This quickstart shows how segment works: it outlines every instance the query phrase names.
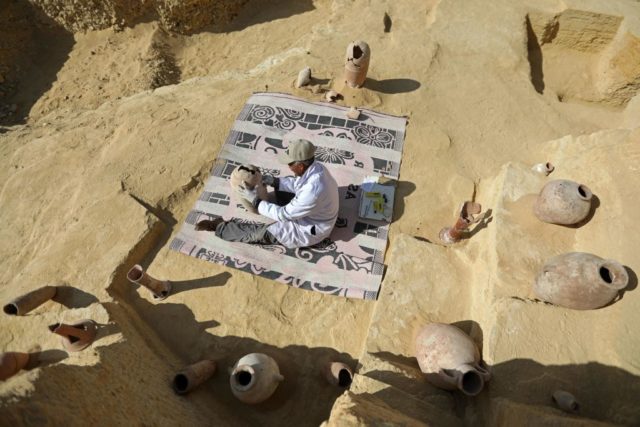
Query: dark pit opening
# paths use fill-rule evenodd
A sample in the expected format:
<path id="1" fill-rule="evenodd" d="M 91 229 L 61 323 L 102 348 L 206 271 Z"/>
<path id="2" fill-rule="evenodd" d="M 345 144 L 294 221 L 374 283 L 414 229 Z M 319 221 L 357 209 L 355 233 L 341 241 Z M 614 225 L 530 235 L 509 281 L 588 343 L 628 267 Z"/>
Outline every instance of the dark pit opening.
<path id="1" fill-rule="evenodd" d="M 58 323 L 50 325 L 48 327 L 51 332 L 53 332 L 61 325 Z"/>
<path id="2" fill-rule="evenodd" d="M 174 377 L 173 386 L 173 387 L 176 393 L 180 394 L 185 393 L 189 385 L 189 381 L 186 375 L 182 374 L 178 374 Z"/>
<path id="3" fill-rule="evenodd" d="M 245 371 L 241 371 L 235 374 L 238 384 L 245 386 L 249 385 L 252 379 L 252 374 L 249 372 Z"/>
<path id="4" fill-rule="evenodd" d="M 469 371 L 463 375 L 462 384 L 462 388 L 465 393 L 471 396 L 477 395 L 482 389 L 483 385 L 483 381 L 479 374 L 473 371 Z"/>
<path id="5" fill-rule="evenodd" d="M 18 311 L 18 307 L 14 304 L 11 303 L 6 305 L 3 308 L 4 313 L 8 314 L 9 315 L 17 315 Z"/>
<path id="6" fill-rule="evenodd" d="M 599 269 L 599 273 L 602 280 L 609 284 L 613 283 L 613 277 L 610 270 L 604 266 Z"/>
<path id="7" fill-rule="evenodd" d="M 363 54 L 363 53 L 362 49 L 358 46 L 356 44 L 353 49 L 353 58 L 355 59 L 359 59 Z"/>
<path id="8" fill-rule="evenodd" d="M 338 385 L 341 387 L 348 387 L 351 385 L 352 381 L 352 377 L 348 370 L 344 369 L 339 370 L 338 381 Z"/>

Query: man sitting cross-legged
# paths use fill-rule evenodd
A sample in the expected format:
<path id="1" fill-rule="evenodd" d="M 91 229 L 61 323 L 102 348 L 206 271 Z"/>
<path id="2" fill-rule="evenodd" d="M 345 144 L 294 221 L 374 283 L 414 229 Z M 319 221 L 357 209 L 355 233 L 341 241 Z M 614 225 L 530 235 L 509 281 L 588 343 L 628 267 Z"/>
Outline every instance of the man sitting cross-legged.
<path id="1" fill-rule="evenodd" d="M 291 142 L 281 161 L 288 165 L 294 176 L 279 178 L 268 175 L 263 176 L 262 183 L 274 187 L 276 194 L 276 204 L 258 198 L 256 191 L 244 187 L 239 190 L 239 195 L 254 205 L 260 214 L 276 221 L 271 224 L 250 224 L 231 221 L 225 221 L 221 218 L 200 221 L 195 225 L 198 231 L 215 231 L 216 236 L 228 241 L 237 242 L 267 244 L 280 243 L 289 248 L 312 246 L 329 236 L 336 222 L 339 204 L 338 187 L 334 179 L 324 165 L 315 161 L 315 147 L 310 141 L 299 139 Z"/>

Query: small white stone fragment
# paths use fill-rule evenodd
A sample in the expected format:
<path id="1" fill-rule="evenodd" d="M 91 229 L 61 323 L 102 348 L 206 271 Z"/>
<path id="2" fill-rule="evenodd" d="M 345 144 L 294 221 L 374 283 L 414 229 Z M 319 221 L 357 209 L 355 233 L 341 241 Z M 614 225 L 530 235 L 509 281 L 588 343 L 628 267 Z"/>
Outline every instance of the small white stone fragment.
<path id="1" fill-rule="evenodd" d="M 296 83 L 296 87 L 299 88 L 305 86 L 310 83 L 311 79 L 311 71 L 310 67 L 305 68 L 299 72 Z"/>
<path id="2" fill-rule="evenodd" d="M 347 117 L 351 119 L 356 120 L 360 117 L 360 113 L 359 110 L 354 107 L 351 107 L 349 111 L 346 114 Z"/>

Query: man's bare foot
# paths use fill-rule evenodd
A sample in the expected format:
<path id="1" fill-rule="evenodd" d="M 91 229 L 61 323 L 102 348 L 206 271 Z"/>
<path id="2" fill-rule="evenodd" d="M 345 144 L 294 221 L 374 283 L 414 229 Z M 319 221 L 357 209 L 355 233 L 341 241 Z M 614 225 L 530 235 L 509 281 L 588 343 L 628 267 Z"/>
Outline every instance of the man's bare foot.
<path id="1" fill-rule="evenodd" d="M 198 222 L 195 226 L 195 230 L 198 231 L 207 231 L 214 232 L 219 224 L 225 221 L 220 217 L 213 220 L 202 220 Z"/>

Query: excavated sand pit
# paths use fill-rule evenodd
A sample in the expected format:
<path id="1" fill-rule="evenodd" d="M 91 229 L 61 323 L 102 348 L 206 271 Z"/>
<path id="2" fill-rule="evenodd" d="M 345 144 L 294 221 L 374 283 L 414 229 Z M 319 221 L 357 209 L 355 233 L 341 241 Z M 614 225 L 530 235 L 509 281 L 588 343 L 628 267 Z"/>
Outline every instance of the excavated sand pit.
<path id="1" fill-rule="evenodd" d="M 1 351 L 43 350 L 42 364 L 0 383 L 0 420 L 9 425 L 57 424 L 298 425 L 376 425 L 587 425 L 640 423 L 639 335 L 634 330 L 640 308 L 637 286 L 639 227 L 632 214 L 639 209 L 638 50 L 640 7 L 635 0 L 617 0 L 606 4 L 585 0 L 530 2 L 355 2 L 340 0 L 280 1 L 104 2 L 100 9 L 36 1 L 11 1 L 0 12 L 0 185 L 0 299 L 4 302 L 45 284 L 62 286 L 56 297 L 23 317 L 4 315 L 0 338 Z M 211 166 L 245 100 L 255 91 L 285 92 L 318 102 L 330 88 L 343 91 L 342 103 L 409 117 L 381 295 L 376 302 L 345 299 L 297 289 L 170 251 L 168 245 L 201 192 Z M 631 281 L 618 300 L 598 310 L 575 311 L 543 303 L 532 294 L 532 282 L 547 258 L 570 251 L 591 252 L 623 263 Z M 412 341 L 418 328 L 428 322 L 452 323 L 470 334 L 494 376 L 475 399 L 431 386 L 419 370 Z M 598 199 L 590 216 L 577 228 L 538 222 L 530 207 L 546 181 L 565 178 L 586 184 Z M 270 400 L 254 406 L 243 405 L 231 395 L 228 370 L 242 355 L 260 351 L 275 358 L 285 379 Z M 99 323 L 97 341 L 83 352 L 66 354 L 47 325 L 89 318 Z M 478 201 L 489 214 L 461 243 L 446 247 L 437 238 L 441 227 L 453 225 L 457 209 L 463 200 Z M 355 39 L 366 40 L 372 51 L 368 77 L 363 89 L 346 89 L 342 82 L 344 49 Z M 215 359 L 219 367 L 213 378 L 186 396 L 175 395 L 170 384 L 179 369 L 204 358 Z M 173 292 L 165 301 L 154 301 L 147 290 L 127 281 L 127 270 L 140 263 L 154 278 L 173 281 Z M 349 392 L 327 385 L 319 370 L 333 359 L 357 368 Z M 558 388 L 574 393 L 582 405 L 579 413 L 571 416 L 555 408 L 550 396 Z M 309 65 L 316 89 L 293 87 L 298 72 Z M 546 178 L 530 170 L 536 162 L 552 162 L 556 169 Z"/>

